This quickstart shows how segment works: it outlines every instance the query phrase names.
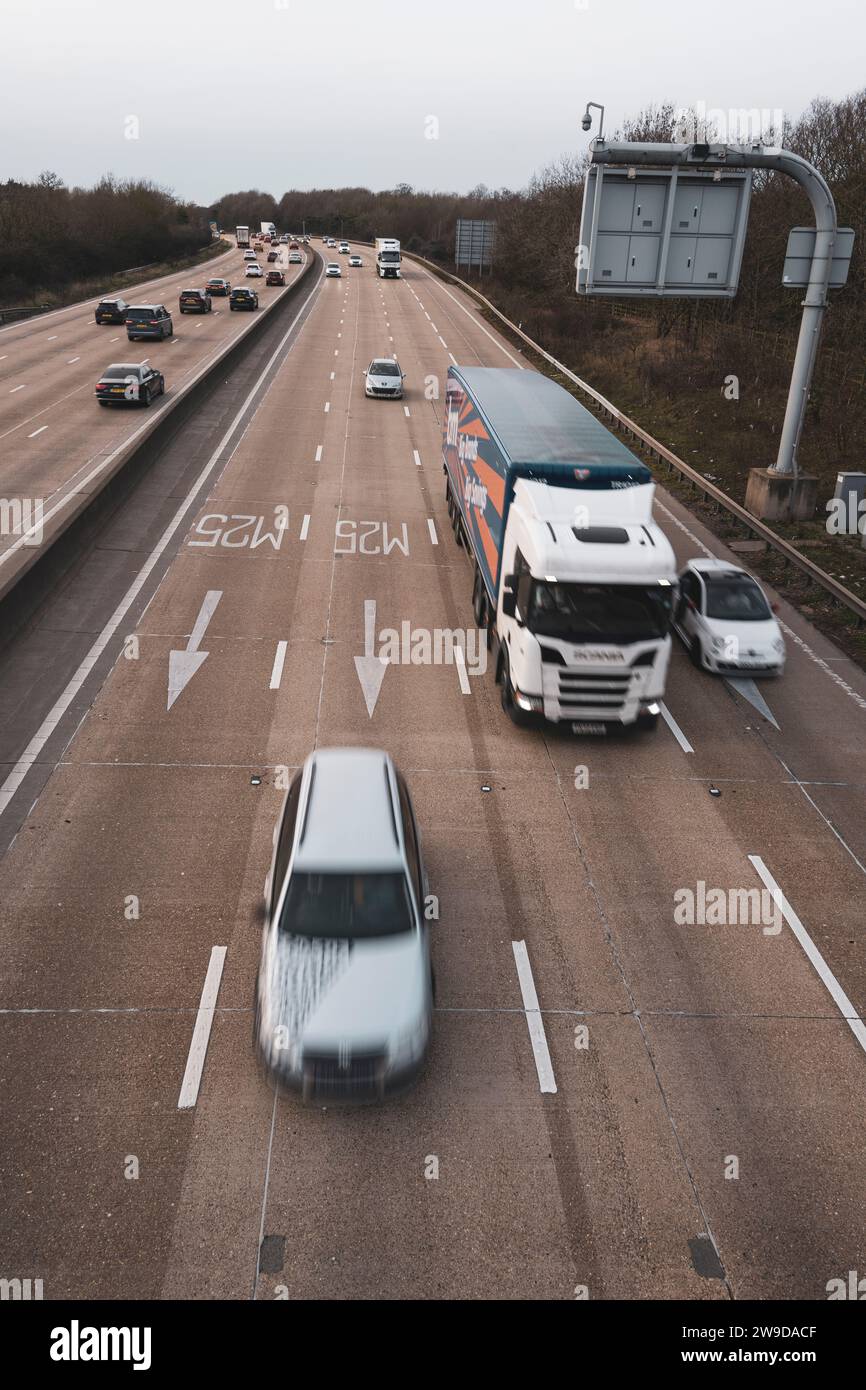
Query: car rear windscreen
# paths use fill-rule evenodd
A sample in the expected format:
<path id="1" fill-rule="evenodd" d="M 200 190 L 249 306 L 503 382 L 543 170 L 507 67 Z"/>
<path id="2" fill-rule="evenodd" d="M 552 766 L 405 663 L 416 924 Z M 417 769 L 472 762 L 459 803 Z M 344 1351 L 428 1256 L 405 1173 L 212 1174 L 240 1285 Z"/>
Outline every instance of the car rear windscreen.
<path id="1" fill-rule="evenodd" d="M 149 321 L 156 316 L 156 310 L 149 308 L 138 308 L 136 309 L 131 309 L 127 311 L 127 319 L 135 321 Z"/>
<path id="2" fill-rule="evenodd" d="M 138 379 L 139 373 L 137 369 L 133 367 L 117 367 L 107 369 L 103 375 L 103 380 L 125 380 L 130 377 Z"/>

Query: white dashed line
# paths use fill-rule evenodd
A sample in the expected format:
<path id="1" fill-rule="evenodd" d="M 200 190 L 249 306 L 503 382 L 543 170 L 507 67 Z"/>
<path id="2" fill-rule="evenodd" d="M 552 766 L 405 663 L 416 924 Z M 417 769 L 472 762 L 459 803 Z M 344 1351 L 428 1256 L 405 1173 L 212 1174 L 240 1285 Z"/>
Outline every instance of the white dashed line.
<path id="1" fill-rule="evenodd" d="M 315 457 L 315 462 L 320 462 L 322 458 L 323 450 L 323 444 L 318 444 Z"/>
<path id="2" fill-rule="evenodd" d="M 44 431 L 48 429 L 48 426 L 42 426 L 35 431 L 28 435 L 27 437 L 31 439 L 42 433 Z"/>
<path id="3" fill-rule="evenodd" d="M 330 402 L 326 402 L 324 408 L 324 413 L 329 413 L 330 411 Z"/>
<path id="4" fill-rule="evenodd" d="M 420 455 L 417 449 L 413 451 L 413 455 L 416 466 L 421 467 L 421 460 Z"/>
<path id="5" fill-rule="evenodd" d="M 13 394 L 25 388 L 27 384 L 22 384 L 14 388 L 11 388 L 9 394 Z"/>
<path id="6" fill-rule="evenodd" d="M 282 640 L 278 642 L 274 660 L 270 682 L 270 690 L 279 690 L 284 666 L 287 647 L 287 640 Z"/>
<path id="7" fill-rule="evenodd" d="M 302 542 L 306 540 L 308 535 L 310 520 L 310 514 L 305 514 L 303 518 L 300 534 L 300 539 Z"/>
<path id="8" fill-rule="evenodd" d="M 428 518 L 428 528 L 430 535 L 431 543 L 435 546 L 439 546 L 438 537 L 433 518 Z"/>
<path id="9" fill-rule="evenodd" d="M 557 1092 L 556 1084 L 533 977 L 526 947 L 525 941 L 515 941 L 512 945 L 521 991 L 541 1092 L 553 1094 Z"/>
<path id="10" fill-rule="evenodd" d="M 186 1068 L 178 1101 L 178 1108 L 193 1108 L 196 1104 L 208 1046 L 227 948 L 214 946 L 212 950 L 187 1061 Z"/>

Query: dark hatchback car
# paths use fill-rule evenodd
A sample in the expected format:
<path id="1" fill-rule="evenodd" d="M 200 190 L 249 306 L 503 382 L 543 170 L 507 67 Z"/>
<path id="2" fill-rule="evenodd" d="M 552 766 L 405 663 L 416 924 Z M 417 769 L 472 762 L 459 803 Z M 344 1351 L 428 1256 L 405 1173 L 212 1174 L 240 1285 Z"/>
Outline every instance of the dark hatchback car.
<path id="1" fill-rule="evenodd" d="M 179 295 L 179 306 L 181 314 L 189 312 L 209 313 L 212 308 L 211 296 L 207 289 L 184 289 Z"/>
<path id="2" fill-rule="evenodd" d="M 267 258 L 267 262 L 271 263 L 276 262 L 279 258 L 279 253 L 273 250 L 268 253 Z"/>
<path id="3" fill-rule="evenodd" d="M 128 307 L 125 319 L 128 339 L 132 341 L 142 338 L 155 338 L 161 339 L 173 336 L 173 325 L 171 317 L 164 305 L 136 305 Z"/>
<path id="4" fill-rule="evenodd" d="M 129 306 L 126 301 L 121 298 L 115 299 L 103 299 L 97 304 L 95 312 L 95 323 L 100 324 L 120 324 L 125 322 L 126 314 Z"/>
<path id="5" fill-rule="evenodd" d="M 99 405 L 105 406 L 116 404 L 138 404 L 149 406 L 153 398 L 165 392 L 164 375 L 146 362 L 135 364 L 116 363 L 108 366 L 94 389 Z"/>
<path id="6" fill-rule="evenodd" d="M 231 291 L 231 283 L 227 279 L 221 278 L 213 278 L 207 282 L 206 291 L 211 296 L 220 296 L 225 297 L 229 295 Z"/>
<path id="7" fill-rule="evenodd" d="M 285 286 L 286 282 L 285 275 L 281 270 L 271 270 L 267 272 L 266 280 L 266 284 L 270 286 Z"/>
<path id="8" fill-rule="evenodd" d="M 258 294 L 250 289 L 240 287 L 232 290 L 229 304 L 230 310 L 250 310 L 257 309 L 259 303 Z"/>

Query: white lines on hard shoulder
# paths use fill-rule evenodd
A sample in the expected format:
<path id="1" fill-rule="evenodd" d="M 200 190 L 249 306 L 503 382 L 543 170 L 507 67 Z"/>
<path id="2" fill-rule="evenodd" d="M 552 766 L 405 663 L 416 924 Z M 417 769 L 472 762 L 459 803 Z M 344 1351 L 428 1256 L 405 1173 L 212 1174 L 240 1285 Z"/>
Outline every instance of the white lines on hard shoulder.
<path id="1" fill-rule="evenodd" d="M 557 1089 L 538 999 L 525 941 L 514 941 L 512 946 L 531 1043 L 541 1092 L 549 1094 L 557 1093 Z"/>
<path id="2" fill-rule="evenodd" d="M 862 1050 L 866 1053 L 866 1028 L 852 1003 L 825 961 L 773 876 L 759 856 L 749 855 L 749 859 L 757 873 L 771 893 L 774 901 L 850 1028 Z"/>
<path id="3" fill-rule="evenodd" d="M 693 753 L 694 749 L 671 714 L 665 703 L 663 701 L 660 705 L 660 711 L 665 722 L 673 734 L 683 751 L 687 754 Z"/>

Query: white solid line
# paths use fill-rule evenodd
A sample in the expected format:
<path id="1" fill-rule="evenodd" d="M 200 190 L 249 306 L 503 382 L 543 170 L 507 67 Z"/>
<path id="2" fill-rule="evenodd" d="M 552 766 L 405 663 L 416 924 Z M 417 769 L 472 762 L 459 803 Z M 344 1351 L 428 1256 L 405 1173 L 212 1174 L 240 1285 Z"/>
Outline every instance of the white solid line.
<path id="1" fill-rule="evenodd" d="M 282 640 L 278 642 L 270 681 L 270 690 L 278 690 L 280 686 L 283 670 L 287 648 L 287 640 Z"/>
<path id="2" fill-rule="evenodd" d="M 419 452 L 416 448 L 413 452 L 414 459 L 416 466 L 421 466 L 421 460 Z"/>
<path id="3" fill-rule="evenodd" d="M 213 1021 L 214 1012 L 222 975 L 227 948 L 214 946 L 212 950 L 201 997 L 178 1102 L 178 1108 L 192 1108 L 196 1104 Z"/>
<path id="4" fill-rule="evenodd" d="M 458 678 L 461 690 L 464 695 L 472 695 L 471 687 L 466 669 L 464 652 L 462 648 L 455 645 L 454 649 L 454 659 L 457 670 Z"/>
<path id="5" fill-rule="evenodd" d="M 532 1045 L 541 1093 L 557 1093 L 556 1084 L 525 941 L 512 942 L 513 950 L 530 1037 Z"/>
<path id="6" fill-rule="evenodd" d="M 42 426 L 27 436 L 31 439 L 44 432 L 43 431 L 47 430 L 48 426 Z"/>
<path id="7" fill-rule="evenodd" d="M 52 734 L 137 597 L 158 561 L 190 510 L 198 492 L 215 468 L 224 450 L 304 312 L 322 280 L 321 273 L 280 341 L 215 449 L 119 604 L 37 731 L 0 787 L 0 817 L 4 813 Z M 86 483 L 106 465 L 104 460 L 87 478 Z M 0 555 L 0 563 L 15 550 L 11 546 Z M 43 525 L 53 514 L 54 508 L 42 520 Z M 28 532 L 14 544 L 23 543 Z"/>
<path id="8" fill-rule="evenodd" d="M 430 535 L 431 543 L 434 545 L 438 545 L 438 537 L 433 518 L 428 518 L 428 528 Z"/>
<path id="9" fill-rule="evenodd" d="M 660 710 L 663 718 L 682 749 L 687 754 L 693 753 L 694 749 L 671 714 L 664 702 L 660 702 Z"/>
<path id="10" fill-rule="evenodd" d="M 310 514 L 305 514 L 303 518 L 300 534 L 300 540 L 305 541 L 308 535 L 310 520 Z"/>
<path id="11" fill-rule="evenodd" d="M 323 450 L 323 444 L 318 444 L 315 457 L 315 462 L 320 462 L 322 458 Z"/>
<path id="12" fill-rule="evenodd" d="M 756 871 L 772 894 L 785 919 L 852 1031 L 862 1050 L 866 1053 L 866 1028 L 852 1003 L 835 977 L 798 917 L 791 907 L 775 879 L 759 856 L 749 855 L 749 859 Z"/>

